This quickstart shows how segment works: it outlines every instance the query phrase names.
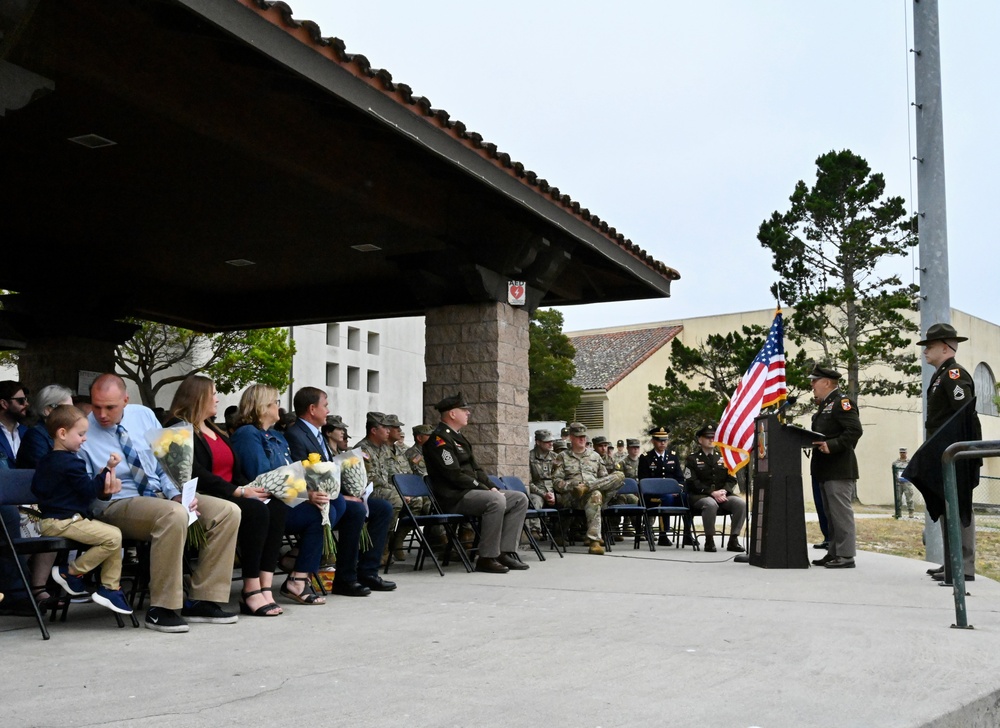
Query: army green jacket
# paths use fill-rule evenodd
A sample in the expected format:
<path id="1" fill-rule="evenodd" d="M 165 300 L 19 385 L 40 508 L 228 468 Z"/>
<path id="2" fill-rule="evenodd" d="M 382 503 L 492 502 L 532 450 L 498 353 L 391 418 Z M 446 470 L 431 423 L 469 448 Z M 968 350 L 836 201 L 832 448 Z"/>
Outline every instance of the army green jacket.
<path id="1" fill-rule="evenodd" d="M 550 450 L 543 450 L 535 446 L 529 453 L 529 463 L 531 478 L 529 489 L 532 494 L 543 496 L 547 493 L 553 492 L 552 472 L 554 467 L 556 457 L 554 452 Z"/>
<path id="2" fill-rule="evenodd" d="M 956 363 L 955 358 L 950 358 L 937 369 L 931 379 L 927 397 L 927 418 L 925 424 L 926 437 L 930 437 L 959 409 L 975 396 L 975 389 L 973 379 L 965 369 Z"/>
<path id="3" fill-rule="evenodd" d="M 824 439 L 829 449 L 829 454 L 822 453 L 818 448 L 814 448 L 811 455 L 811 474 L 821 481 L 836 480 L 855 480 L 860 476 L 855 451 L 855 447 L 863 432 L 857 405 L 835 388 L 822 402 L 813 417 L 811 429 L 824 435 Z"/>
<path id="4" fill-rule="evenodd" d="M 447 511 L 451 510 L 464 495 L 471 490 L 480 490 L 489 491 L 494 487 L 490 481 L 488 475 L 480 468 L 473 455 L 471 443 L 459 432 L 440 422 L 422 449 L 433 492 L 441 508 Z"/>

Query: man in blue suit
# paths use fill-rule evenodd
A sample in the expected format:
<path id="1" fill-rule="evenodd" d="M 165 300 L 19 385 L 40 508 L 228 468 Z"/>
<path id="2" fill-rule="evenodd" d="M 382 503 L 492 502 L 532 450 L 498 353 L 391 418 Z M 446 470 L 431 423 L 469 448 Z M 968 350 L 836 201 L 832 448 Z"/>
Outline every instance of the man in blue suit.
<path id="1" fill-rule="evenodd" d="M 365 502 L 361 498 L 341 492 L 338 497 L 345 499 L 347 507 L 339 521 L 333 525 L 339 532 L 337 560 L 337 576 L 332 587 L 332 593 L 347 596 L 367 596 L 372 591 L 390 591 L 396 588 L 396 583 L 382 579 L 378 572 L 381 555 L 385 547 L 393 508 L 388 501 L 370 496 L 367 501 L 368 519 L 368 530 L 372 543 L 369 549 L 359 554 L 359 540 L 366 516 Z M 328 397 L 325 391 L 314 387 L 303 387 L 294 394 L 293 401 L 296 419 L 284 432 L 293 460 L 306 460 L 311 453 L 319 453 L 323 461 L 330 461 L 332 457 L 321 430 L 329 414 Z"/>
<path id="2" fill-rule="evenodd" d="M 28 428 L 22 423 L 28 412 L 28 390 L 22 383 L 11 380 L 0 381 L 0 429 L 2 433 L 0 437 L 0 457 L 7 459 L 9 467 L 13 468 L 21 441 Z"/>

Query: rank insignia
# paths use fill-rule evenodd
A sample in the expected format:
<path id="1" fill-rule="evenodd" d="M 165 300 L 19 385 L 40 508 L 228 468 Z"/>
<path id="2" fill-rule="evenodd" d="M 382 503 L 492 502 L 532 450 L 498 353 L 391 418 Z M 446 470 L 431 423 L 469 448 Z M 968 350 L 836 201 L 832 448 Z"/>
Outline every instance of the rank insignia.
<path id="1" fill-rule="evenodd" d="M 843 411 L 850 411 L 852 408 L 851 400 L 844 398 L 841 403 Z"/>
<path id="2" fill-rule="evenodd" d="M 955 385 L 953 396 L 956 401 L 961 400 L 965 398 L 965 393 L 960 385 Z"/>
<path id="3" fill-rule="evenodd" d="M 961 374 L 959 368 L 948 369 L 948 375 L 950 379 L 956 380 L 960 378 Z"/>
<path id="4" fill-rule="evenodd" d="M 446 450 L 442 455 L 442 461 L 447 465 L 453 465 L 455 461 L 450 451 Z"/>

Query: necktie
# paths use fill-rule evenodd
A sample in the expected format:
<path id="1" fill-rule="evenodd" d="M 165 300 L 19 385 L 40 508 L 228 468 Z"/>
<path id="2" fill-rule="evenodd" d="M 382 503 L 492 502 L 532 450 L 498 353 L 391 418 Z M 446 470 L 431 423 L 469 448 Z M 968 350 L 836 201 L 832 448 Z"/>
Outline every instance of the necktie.
<path id="1" fill-rule="evenodd" d="M 148 486 L 148 478 L 141 464 L 127 431 L 123 426 L 119 424 L 116 431 L 124 455 L 125 461 L 129 468 L 133 479 L 136 484 L 139 495 L 143 496 Z"/>
<path id="2" fill-rule="evenodd" d="M 323 461 L 329 460 L 328 451 L 326 447 L 325 439 L 323 436 L 322 432 L 317 433 L 317 438 L 319 445 L 319 453 Z"/>

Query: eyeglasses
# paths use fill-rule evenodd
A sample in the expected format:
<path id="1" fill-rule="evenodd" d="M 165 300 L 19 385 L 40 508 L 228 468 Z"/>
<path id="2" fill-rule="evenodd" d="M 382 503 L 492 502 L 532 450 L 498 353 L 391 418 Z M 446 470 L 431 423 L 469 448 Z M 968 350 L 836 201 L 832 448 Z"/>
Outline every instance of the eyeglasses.
<path id="1" fill-rule="evenodd" d="M 21 396 L 23 397 L 13 397 L 7 398 L 7 402 L 8 401 L 16 402 L 22 405 L 26 404 L 28 400 L 27 397 Z"/>

